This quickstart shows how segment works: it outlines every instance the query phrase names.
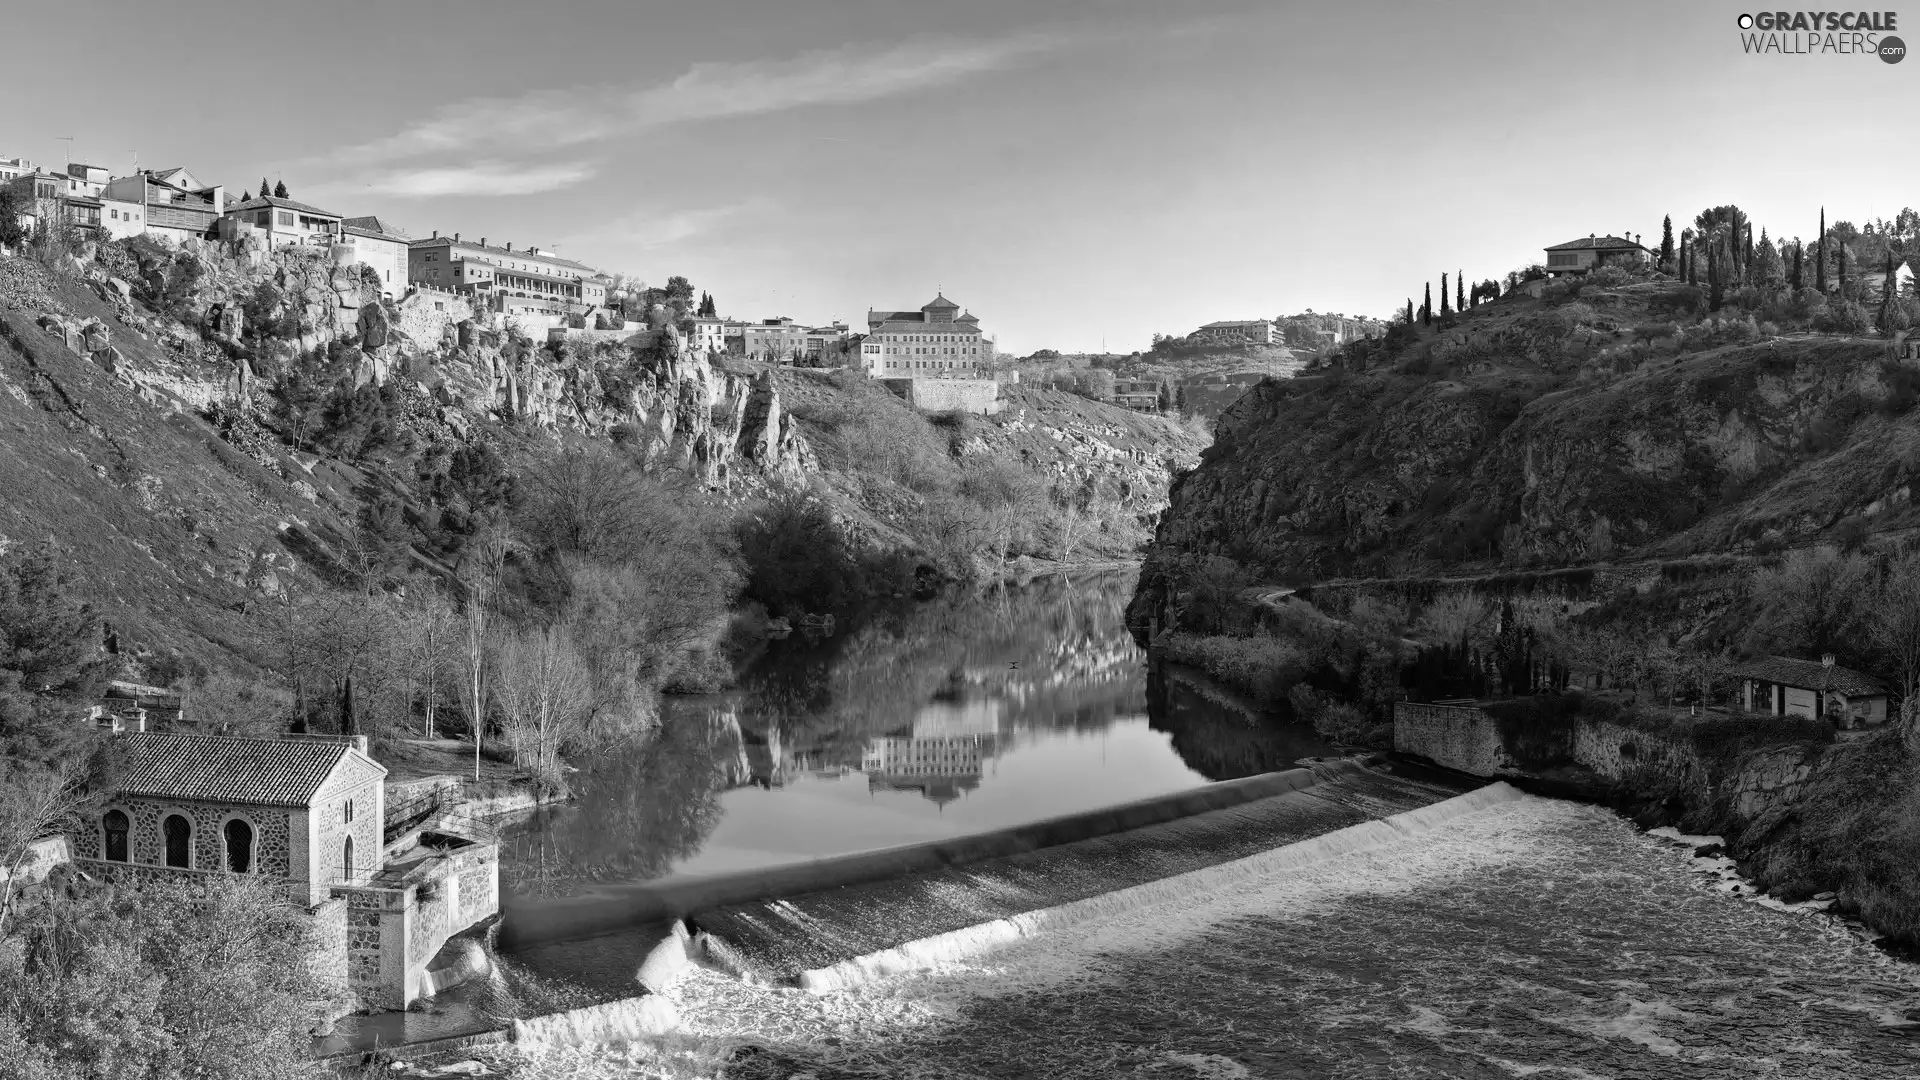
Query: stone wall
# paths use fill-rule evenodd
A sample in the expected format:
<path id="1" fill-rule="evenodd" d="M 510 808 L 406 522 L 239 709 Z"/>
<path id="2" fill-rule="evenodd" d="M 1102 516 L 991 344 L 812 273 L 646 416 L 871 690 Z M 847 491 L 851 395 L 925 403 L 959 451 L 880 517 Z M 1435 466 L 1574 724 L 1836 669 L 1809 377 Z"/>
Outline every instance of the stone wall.
<path id="1" fill-rule="evenodd" d="M 435 776 L 409 781 L 389 781 L 386 786 L 383 826 L 387 831 L 437 805 L 451 805 L 458 801 L 463 788 L 462 778 L 455 776 Z"/>
<path id="2" fill-rule="evenodd" d="M 449 292 L 417 288 L 397 303 L 394 327 L 420 348 L 437 349 L 444 342 L 452 345 L 453 328 L 474 318 L 473 305 L 463 296 Z"/>
<path id="3" fill-rule="evenodd" d="M 381 779 L 375 777 L 353 787 L 336 791 L 324 789 L 311 811 L 316 820 L 312 830 L 317 858 L 316 875 L 318 880 L 329 883 L 342 880 L 345 838 L 351 834 L 355 843 L 351 881 L 363 882 L 380 869 L 385 844 Z M 353 820 L 347 821 L 346 815 L 349 801 L 353 808 Z"/>
<path id="4" fill-rule="evenodd" d="M 108 811 L 118 809 L 130 818 L 129 855 L 131 863 L 164 866 L 164 844 L 161 824 L 169 814 L 186 816 L 192 827 L 191 869 L 220 870 L 227 868 L 224 829 L 227 820 L 237 818 L 247 821 L 254 829 L 254 871 L 282 878 L 305 878 L 305 866 L 295 867 L 292 860 L 289 815 L 286 809 L 136 798 L 118 798 L 103 806 L 72 834 L 74 859 L 103 859 L 103 817 Z"/>
<path id="5" fill-rule="evenodd" d="M 344 898 L 334 897 L 322 902 L 310 911 L 313 922 L 313 949 L 309 956 L 310 970 L 328 990 L 340 1015 L 361 1007 L 349 981 L 349 906 Z"/>
<path id="6" fill-rule="evenodd" d="M 1450 769 L 1485 778 L 1512 776 L 1524 771 L 1506 749 L 1495 718 L 1479 707 L 1402 702 L 1395 704 L 1394 747 L 1397 752 L 1419 757 Z M 1581 719 L 1575 726 L 1571 755 L 1575 763 L 1608 780 L 1623 780 L 1638 769 L 1655 768 L 1680 779 L 1705 779 L 1705 768 L 1691 744 L 1609 721 Z"/>
<path id="7" fill-rule="evenodd" d="M 892 391 L 923 411 L 934 412 L 960 411 L 975 414 L 995 414 L 1000 411 L 999 384 L 993 379 L 889 378 L 879 380 Z"/>
<path id="8" fill-rule="evenodd" d="M 56 867 L 72 860 L 71 840 L 65 836 L 55 836 L 36 841 L 28 846 L 27 853 L 18 870 L 16 887 L 40 882 Z M 6 883 L 11 876 L 8 867 L 0 866 L 0 883 Z"/>
<path id="9" fill-rule="evenodd" d="M 1402 701 L 1395 704 L 1394 716 L 1394 747 L 1396 751 L 1426 759 L 1444 767 L 1477 776 L 1492 777 L 1517 767 L 1503 747 L 1493 718 L 1479 708 L 1468 706 L 1445 706 Z"/>
<path id="10" fill-rule="evenodd" d="M 343 890 L 338 897 L 346 906 L 346 971 L 350 990 L 372 1007 L 403 1008 L 404 1000 L 389 1004 L 395 995 L 389 994 L 383 980 L 383 932 L 384 896 L 377 891 Z"/>

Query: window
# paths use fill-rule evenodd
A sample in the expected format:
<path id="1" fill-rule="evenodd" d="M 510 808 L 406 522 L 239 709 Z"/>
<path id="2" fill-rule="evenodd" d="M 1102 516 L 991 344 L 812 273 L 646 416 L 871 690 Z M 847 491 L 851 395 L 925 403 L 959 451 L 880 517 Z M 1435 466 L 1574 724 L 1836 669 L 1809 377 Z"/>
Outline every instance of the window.
<path id="1" fill-rule="evenodd" d="M 178 814 L 170 814 L 163 820 L 162 827 L 165 866 L 190 869 L 192 828 L 187 818 Z"/>
<path id="2" fill-rule="evenodd" d="M 253 829 L 247 821 L 239 818 L 229 819 L 222 830 L 225 843 L 227 869 L 234 873 L 249 873 L 253 868 Z"/>
<path id="3" fill-rule="evenodd" d="M 289 211 L 279 211 L 277 215 L 277 222 L 279 226 L 290 227 L 294 224 L 294 214 Z"/>
<path id="4" fill-rule="evenodd" d="M 110 216 L 110 220 L 119 220 L 120 214 L 119 209 L 110 209 L 109 212 Z"/>
<path id="5" fill-rule="evenodd" d="M 352 823 L 354 819 L 354 801 L 350 799 L 344 803 L 344 814 L 343 819 L 345 823 Z"/>
<path id="6" fill-rule="evenodd" d="M 354 844 L 352 836 L 348 836 L 343 839 L 342 856 L 342 878 L 348 881 L 353 880 L 353 868 Z"/>
<path id="7" fill-rule="evenodd" d="M 126 814 L 118 810 L 110 810 L 102 818 L 103 840 L 103 856 L 107 861 L 129 862 L 129 833 L 130 823 Z"/>

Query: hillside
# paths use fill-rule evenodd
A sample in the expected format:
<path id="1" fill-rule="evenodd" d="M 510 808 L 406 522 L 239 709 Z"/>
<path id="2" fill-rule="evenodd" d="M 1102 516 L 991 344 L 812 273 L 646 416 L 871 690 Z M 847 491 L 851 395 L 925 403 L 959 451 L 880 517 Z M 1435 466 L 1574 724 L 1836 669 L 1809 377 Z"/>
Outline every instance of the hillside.
<path id="1" fill-rule="evenodd" d="M 53 266 L 0 255 L 0 551 L 50 544 L 79 567 L 88 598 L 114 627 L 129 660 L 157 679 L 208 665 L 274 678 L 284 663 L 264 615 L 284 598 L 362 586 L 371 561 L 386 575 L 422 572 L 448 583 L 487 505 L 520 521 L 534 511 L 527 476 L 569 450 L 609 456 L 673 497 L 658 519 L 748 527 L 759 506 L 789 498 L 826 497 L 850 544 L 939 580 L 997 571 L 1012 565 L 1134 557 L 1162 505 L 1171 462 L 1191 464 L 1203 440 L 1167 422 L 1059 394 L 1020 395 L 999 418 L 925 417 L 861 377 L 706 363 L 668 326 L 629 340 L 542 344 L 493 328 L 447 293 L 383 300 L 373 283 L 319 249 L 274 250 L 208 243 L 175 252 L 153 245 L 88 245 Z M 530 602 L 538 602 L 552 563 L 529 534 L 518 575 Z"/>
<path id="2" fill-rule="evenodd" d="M 1672 293 L 1687 288 L 1641 283 L 1584 290 L 1577 299 L 1505 298 L 1462 315 L 1456 324 L 1343 355 L 1342 363 L 1257 387 L 1224 413 L 1202 467 L 1178 481 L 1155 551 L 1226 556 L 1271 580 L 1349 575 L 1391 576 L 1452 572 L 1468 567 L 1550 565 L 1778 546 L 1856 528 L 1850 517 L 1877 531 L 1909 525 L 1909 485 L 1920 464 L 1920 430 L 1910 414 L 1920 371 L 1891 363 L 1884 342 L 1825 334 L 1761 335 L 1750 321 L 1674 322 Z"/>

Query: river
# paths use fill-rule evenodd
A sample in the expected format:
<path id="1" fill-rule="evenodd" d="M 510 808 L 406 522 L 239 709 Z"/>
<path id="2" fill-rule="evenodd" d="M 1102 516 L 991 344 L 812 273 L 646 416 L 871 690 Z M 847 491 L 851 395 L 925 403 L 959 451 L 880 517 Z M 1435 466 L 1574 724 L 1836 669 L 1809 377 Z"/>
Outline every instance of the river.
<path id="1" fill-rule="evenodd" d="M 1308 729 L 1248 711 L 1195 675 L 1150 673 L 1123 620 L 1131 576 L 1106 575 L 968 592 L 872 616 L 840 634 L 775 640 L 745 668 L 733 693 L 665 701 L 658 735 L 596 755 L 574 779 L 576 802 L 542 811 L 514 826 L 504 839 L 503 882 L 524 894 L 565 895 L 612 883 L 666 882 L 982 832 L 1284 767 L 1301 758 L 1333 752 Z"/>
<path id="2" fill-rule="evenodd" d="M 1602 808 L 1529 797 L 1454 817 L 1371 851 L 1336 851 L 1289 872 L 1125 911 L 996 951 L 817 997 L 693 969 L 667 995 L 679 1012 L 678 1034 L 626 1047 L 525 1047 L 514 1075 L 544 1078 L 725 1076 L 737 1080 L 892 1078 L 1508 1078 L 1920 1077 L 1920 1043 L 1905 1034 L 1920 1008 L 1916 968 L 1886 957 L 1819 916 L 1782 912 L 1727 895 L 1683 848 L 1648 836 Z M 832 637 L 772 642 L 730 694 L 669 702 L 657 737 L 600 755 L 578 775 L 579 803 L 528 818 L 506 836 L 502 880 L 524 895 L 567 896 L 955 835 L 1284 767 L 1329 748 L 1284 717 L 1260 717 L 1190 672 L 1151 672 L 1120 619 L 1130 581 L 1102 577 L 960 596 L 881 615 Z M 448 995 L 438 1013 L 360 1022 L 388 1039 L 437 1037 L 629 992 L 645 942 L 613 936 L 501 959 L 502 978 Z"/>

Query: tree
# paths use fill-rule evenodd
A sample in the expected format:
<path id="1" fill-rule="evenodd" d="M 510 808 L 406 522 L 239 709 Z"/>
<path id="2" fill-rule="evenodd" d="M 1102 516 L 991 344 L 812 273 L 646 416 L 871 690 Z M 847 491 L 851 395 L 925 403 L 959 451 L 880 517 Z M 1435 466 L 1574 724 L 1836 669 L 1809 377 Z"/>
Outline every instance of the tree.
<path id="1" fill-rule="evenodd" d="M 462 562 L 456 569 L 463 593 L 462 608 L 466 630 L 464 661 L 465 688 L 463 705 L 466 712 L 475 746 L 475 780 L 479 780 L 482 746 L 486 721 L 489 667 L 489 610 L 496 602 L 507 546 L 504 523 L 494 520 L 481 527 L 467 546 Z"/>
<path id="2" fill-rule="evenodd" d="M 549 784 L 558 785 L 560 752 L 580 738 L 593 711 L 594 700 L 591 674 L 564 628 L 549 627 L 525 631 L 501 633 L 495 643 L 497 676 L 494 694 L 503 715 L 503 734 L 516 763 Z"/>
<path id="3" fill-rule="evenodd" d="M 75 823 L 79 810 L 90 801 L 85 791 L 86 771 L 65 761 L 48 766 L 0 758 L 0 871 L 5 872 L 5 883 L 0 888 L 0 941 L 6 937 L 7 922 L 15 895 L 15 886 L 37 840 L 60 833 Z"/>
<path id="4" fill-rule="evenodd" d="M 1448 277 L 1444 272 L 1440 279 L 1441 313 L 1443 318 L 1452 313 L 1451 298 L 1448 289 Z"/>
<path id="5" fill-rule="evenodd" d="M 1171 384 L 1163 380 L 1158 386 L 1158 409 L 1162 414 L 1172 412 L 1174 407 L 1172 389 Z"/>
<path id="6" fill-rule="evenodd" d="M 1827 290 L 1827 229 L 1824 214 L 1824 206 L 1820 212 L 1820 228 L 1818 239 L 1815 268 L 1816 274 L 1815 287 L 1817 291 L 1824 295 Z"/>
<path id="7" fill-rule="evenodd" d="M 1429 282 L 1425 287 L 1425 296 L 1421 310 L 1422 325 L 1430 326 L 1433 320 L 1432 301 L 1432 287 Z"/>
<path id="8" fill-rule="evenodd" d="M 1844 297 L 1849 282 L 1848 277 L 1848 248 L 1846 243 L 1842 242 L 1836 244 L 1838 279 L 1839 290 Z"/>
<path id="9" fill-rule="evenodd" d="M 314 923 L 265 876 L 210 874 L 128 883 L 73 881 L 18 920 L 0 965 L 0 1074 L 48 1080 L 135 1076 L 147 1080 L 264 1080 L 316 1076 L 309 1058 L 309 1031 L 334 1010 L 327 1006 L 333 992 L 319 981 L 311 965 Z"/>
<path id="10" fill-rule="evenodd" d="M 29 552 L 0 556 L 0 757 L 26 762 L 55 762 L 73 759 L 87 729 L 74 721 L 74 714 L 98 698 L 111 660 L 101 651 L 99 621 L 92 607 L 76 597 L 74 580 L 50 545 Z"/>
<path id="11" fill-rule="evenodd" d="M 1757 627 L 1778 649 L 1816 656 L 1831 653 L 1850 656 L 1857 646 L 1865 605 L 1875 586 L 1873 562 L 1864 555 L 1842 553 L 1830 547 L 1796 549 L 1777 567 L 1760 571 L 1754 578 L 1753 593 L 1763 605 Z"/>
<path id="12" fill-rule="evenodd" d="M 276 183 L 273 192 L 273 197 L 284 198 L 290 198 L 288 190 L 283 181 Z"/>
<path id="13" fill-rule="evenodd" d="M 1675 243 L 1671 215 L 1663 217 L 1663 234 L 1658 257 L 1661 267 L 1673 266 L 1675 257 Z"/>
<path id="14" fill-rule="evenodd" d="M 1804 261 L 1804 244 L 1796 238 L 1793 248 L 1793 259 L 1790 280 L 1791 285 L 1796 292 L 1804 287 L 1803 267 Z"/>
<path id="15" fill-rule="evenodd" d="M 699 317 L 712 318 L 717 317 L 717 307 L 713 298 L 710 294 L 703 292 L 701 302 L 698 309 Z"/>
<path id="16" fill-rule="evenodd" d="M 452 695 L 456 700 L 460 665 L 459 645 L 464 628 L 456 610 L 430 581 L 422 579 L 409 586 L 398 612 L 400 658 L 404 665 L 408 706 L 417 702 L 422 713 L 423 737 L 436 738 L 436 721 L 440 708 Z"/>
<path id="17" fill-rule="evenodd" d="M 1720 246 L 1717 242 L 1708 248 L 1708 269 L 1710 293 L 1709 300 L 1709 311 L 1718 311 L 1722 307 L 1724 296 L 1722 278 L 1722 269 L 1718 255 Z"/>
<path id="18" fill-rule="evenodd" d="M 1896 284 L 1894 274 L 1895 267 L 1891 250 L 1885 256 L 1885 266 L 1881 301 L 1875 324 L 1880 333 L 1890 336 L 1893 331 L 1891 318 Z"/>
<path id="19" fill-rule="evenodd" d="M 1455 276 L 1455 311 L 1466 311 L 1467 303 L 1463 272 L 1457 270 Z"/>
<path id="20" fill-rule="evenodd" d="M 267 179 L 263 177 L 260 183 L 258 193 L 258 197 L 265 198 L 272 194 Z"/>
<path id="21" fill-rule="evenodd" d="M 1908 733 L 1909 741 L 1920 722 L 1920 551 L 1908 550 L 1889 562 L 1877 597 L 1868 614 L 1868 628 L 1871 639 L 1895 675 L 1901 697 L 1900 718 Z"/>
<path id="22" fill-rule="evenodd" d="M 1785 275 L 1784 263 L 1778 250 L 1763 228 L 1760 241 L 1756 250 L 1751 276 L 1753 283 L 1765 286 L 1778 286 L 1784 281 Z"/>
<path id="23" fill-rule="evenodd" d="M 0 247 L 16 248 L 28 239 L 27 231 L 20 224 L 21 211 L 19 202 L 11 191 L 0 191 Z"/>
<path id="24" fill-rule="evenodd" d="M 1407 324 L 1411 326 L 1415 320 L 1415 315 L 1413 303 L 1409 297 L 1406 302 L 1406 308 L 1405 315 Z"/>

